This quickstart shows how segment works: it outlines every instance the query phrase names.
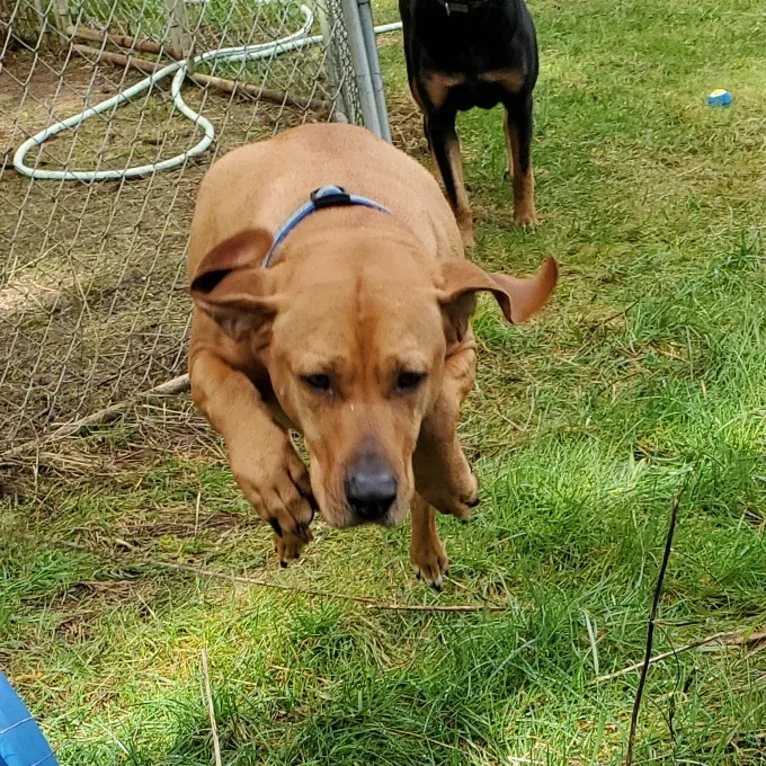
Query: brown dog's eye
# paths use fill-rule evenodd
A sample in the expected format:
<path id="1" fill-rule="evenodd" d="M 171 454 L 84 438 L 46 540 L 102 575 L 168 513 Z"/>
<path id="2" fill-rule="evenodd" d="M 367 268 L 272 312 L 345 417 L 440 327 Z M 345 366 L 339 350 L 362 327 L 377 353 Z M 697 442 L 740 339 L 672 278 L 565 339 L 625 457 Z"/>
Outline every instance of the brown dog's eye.
<path id="1" fill-rule="evenodd" d="M 399 391 L 405 393 L 412 392 L 418 387 L 425 377 L 425 373 L 413 372 L 402 372 L 398 374 L 396 386 Z"/>
<path id="2" fill-rule="evenodd" d="M 331 385 L 330 376 L 323 374 L 316 374 L 314 375 L 302 376 L 302 379 L 305 384 L 316 391 L 325 392 L 329 392 L 331 389 Z"/>

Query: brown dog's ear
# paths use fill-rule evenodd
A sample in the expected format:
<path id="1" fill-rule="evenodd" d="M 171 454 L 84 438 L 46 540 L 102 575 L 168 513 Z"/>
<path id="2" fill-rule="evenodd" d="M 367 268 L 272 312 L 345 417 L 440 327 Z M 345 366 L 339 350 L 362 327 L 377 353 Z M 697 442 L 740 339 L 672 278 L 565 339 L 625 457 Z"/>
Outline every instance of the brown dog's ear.
<path id="1" fill-rule="evenodd" d="M 273 280 L 270 272 L 258 266 L 271 246 L 273 240 L 270 233 L 262 229 L 251 229 L 239 233 L 219 244 L 204 257 L 191 281 L 190 293 L 197 306 L 211 316 L 227 334 L 238 341 L 248 332 L 262 327 L 270 321 L 276 313 L 278 301 L 273 294 Z"/>
<path id="2" fill-rule="evenodd" d="M 540 309 L 552 292 L 558 280 L 558 268 L 556 260 L 550 256 L 534 276 L 523 279 L 497 273 L 487 273 L 470 261 L 463 259 L 446 260 L 442 265 L 443 286 L 438 297 L 453 321 L 461 325 L 467 322 L 475 306 L 474 296 L 477 291 L 488 291 L 493 294 L 501 308 L 507 321 L 516 324 L 524 321 Z M 459 328 L 457 333 L 462 336 L 464 329 Z"/>

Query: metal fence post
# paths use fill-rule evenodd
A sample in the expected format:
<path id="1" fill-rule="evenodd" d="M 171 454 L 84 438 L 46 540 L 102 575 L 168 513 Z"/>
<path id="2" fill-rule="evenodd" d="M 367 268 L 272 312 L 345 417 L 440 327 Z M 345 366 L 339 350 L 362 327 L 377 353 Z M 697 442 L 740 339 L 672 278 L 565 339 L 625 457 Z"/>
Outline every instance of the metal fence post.
<path id="1" fill-rule="evenodd" d="M 365 126 L 377 136 L 382 136 L 378 110 L 364 35 L 357 0 L 340 0 L 348 36 L 349 46 L 358 88 L 360 107 Z"/>
<path id="2" fill-rule="evenodd" d="M 338 49 L 340 44 L 338 32 L 333 23 L 337 19 L 331 19 L 328 6 L 331 0 L 323 0 L 317 3 L 316 8 L 318 18 L 326 52 L 325 68 L 330 85 L 333 89 L 332 100 L 334 105 L 332 119 L 343 122 L 356 122 L 356 117 L 351 100 L 346 98 L 347 87 L 342 74 L 342 65 Z"/>
<path id="3" fill-rule="evenodd" d="M 361 25 L 370 71 L 381 137 L 391 144 L 391 135 L 385 98 L 384 86 L 379 59 L 371 5 L 370 0 L 357 0 Z"/>

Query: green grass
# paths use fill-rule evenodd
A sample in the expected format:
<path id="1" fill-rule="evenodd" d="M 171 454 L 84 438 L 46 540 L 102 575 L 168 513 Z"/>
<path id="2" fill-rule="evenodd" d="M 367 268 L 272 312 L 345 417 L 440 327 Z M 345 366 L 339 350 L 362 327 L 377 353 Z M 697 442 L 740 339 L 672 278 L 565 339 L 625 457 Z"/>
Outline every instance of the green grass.
<path id="1" fill-rule="evenodd" d="M 0 662 L 40 719 L 65 765 L 196 766 L 213 763 L 210 726 L 201 689 L 200 650 L 207 646 L 224 764 L 265 764 L 617 764 L 623 758 L 637 675 L 595 684 L 593 680 L 639 661 L 671 502 L 687 481 L 666 582 L 655 653 L 719 632 L 766 628 L 766 364 L 766 281 L 763 225 L 766 220 L 766 79 L 762 6 L 754 0 L 532 0 L 542 57 L 534 151 L 542 226 L 532 234 L 513 229 L 500 114 L 473 112 L 460 121 L 477 224 L 477 259 L 488 267 L 527 271 L 552 252 L 562 261 L 562 279 L 554 303 L 530 326 L 507 329 L 487 302 L 475 322 L 481 344 L 480 379 L 464 417 L 464 442 L 481 475 L 484 501 L 467 527 L 442 518 L 439 526 L 453 562 L 445 593 L 433 594 L 412 578 L 407 562 L 407 529 L 339 532 L 321 526 L 303 562 L 282 572 L 271 554 L 268 530 L 256 523 L 217 455 L 188 447 L 163 454 L 144 446 L 145 435 L 127 425 L 86 438 L 75 457 L 44 455 L 34 481 L 17 483 L 0 516 Z M 766 652 L 751 644 L 690 651 L 652 667 L 636 741 L 638 763 L 759 764 L 766 758 Z M 338 598 L 309 596 L 306 589 L 367 596 L 386 604 L 504 604 L 506 612 L 459 615 L 378 611 Z M 161 568 L 145 561 L 182 562 L 296 588 L 294 592 L 234 584 Z M 381 50 L 394 105 L 406 104 L 402 56 L 395 37 Z M 729 110 L 708 109 L 703 97 L 715 87 L 730 87 L 736 102 Z M 419 147 L 417 116 L 402 106 L 397 126 Z M 65 548 L 74 539 L 95 553 Z"/>

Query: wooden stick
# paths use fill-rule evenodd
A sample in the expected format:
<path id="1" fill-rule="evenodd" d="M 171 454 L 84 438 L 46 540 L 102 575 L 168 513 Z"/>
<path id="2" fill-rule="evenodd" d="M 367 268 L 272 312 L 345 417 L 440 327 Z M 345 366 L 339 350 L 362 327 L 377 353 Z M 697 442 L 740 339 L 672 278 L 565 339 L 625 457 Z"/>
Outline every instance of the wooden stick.
<path id="1" fill-rule="evenodd" d="M 91 47 L 74 43 L 72 47 L 75 52 L 94 63 L 106 62 L 116 66 L 129 67 L 137 70 L 145 74 L 151 74 L 163 68 L 165 64 L 135 57 L 132 55 L 128 55 L 106 51 L 100 51 Z M 95 57 L 95 61 L 91 60 Z"/>
<path id="2" fill-rule="evenodd" d="M 188 75 L 189 79 L 203 86 L 208 86 L 225 92 L 255 100 L 262 99 L 279 104 L 285 104 L 302 109 L 331 110 L 332 104 L 326 100 L 293 96 L 282 91 L 271 89 L 195 72 Z M 117 66 L 134 68 L 144 73 L 152 73 L 164 67 L 161 63 L 138 58 L 133 56 L 99 50 L 86 46 L 74 44 L 73 50 L 84 57 L 99 62 L 106 62 Z"/>
<path id="3" fill-rule="evenodd" d="M 657 663 L 668 658 L 705 645 L 721 639 L 742 639 L 733 641 L 734 644 L 740 643 L 744 643 L 746 639 L 742 633 L 738 632 L 717 632 L 706 637 L 677 648 L 652 657 L 649 661 L 650 665 Z M 590 681 L 589 684 L 601 683 L 613 680 L 622 677 L 642 668 L 644 663 L 643 661 L 609 674 L 600 676 Z M 746 640 L 749 641 L 756 641 L 766 637 L 766 634 L 754 634 Z"/>
<path id="4" fill-rule="evenodd" d="M 103 44 L 108 43 L 114 46 L 130 50 L 158 55 L 165 54 L 169 55 L 173 58 L 178 58 L 178 53 L 172 47 L 163 45 L 149 40 L 141 40 L 125 35 L 114 35 L 105 31 L 101 32 L 84 28 L 77 27 L 69 30 L 70 35 L 74 38 L 96 42 Z"/>
<path id="5" fill-rule="evenodd" d="M 286 104 L 301 109 L 311 109 L 329 112 L 332 108 L 331 102 L 323 99 L 311 98 L 290 95 L 285 92 L 236 81 L 198 73 L 194 73 L 191 77 L 194 81 L 202 85 L 206 85 L 236 95 L 245 95 L 253 100 L 261 98 L 279 104 Z"/>
<path id="6" fill-rule="evenodd" d="M 369 610 L 430 613 L 478 613 L 482 612 L 495 613 L 508 611 L 511 606 L 475 605 L 413 605 L 376 602 L 373 598 L 322 590 L 298 588 L 285 584 L 218 572 L 189 565 L 146 559 L 122 565 L 133 567 L 146 566 L 166 569 L 193 574 L 200 577 L 225 580 L 229 582 L 283 591 L 297 595 L 335 599 L 360 604 Z M 79 544 L 62 541 L 56 544 L 61 547 L 98 556 L 105 555 L 100 552 Z"/>
<path id="7" fill-rule="evenodd" d="M 209 672 L 206 649 L 202 648 L 201 654 L 203 681 L 206 700 L 209 714 L 216 766 L 222 766 L 222 759 L 219 739 L 217 729 L 214 706 L 209 676 Z"/>
<path id="8" fill-rule="evenodd" d="M 0 465 L 4 462 L 32 449 L 36 449 L 47 443 L 76 434 L 85 428 L 106 423 L 118 416 L 124 409 L 143 400 L 154 396 L 173 395 L 186 391 L 189 387 L 189 374 L 184 374 L 152 388 L 139 393 L 127 399 L 95 412 L 74 422 L 65 424 L 42 438 L 28 441 L 14 447 L 0 455 Z"/>

